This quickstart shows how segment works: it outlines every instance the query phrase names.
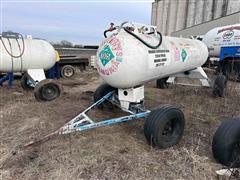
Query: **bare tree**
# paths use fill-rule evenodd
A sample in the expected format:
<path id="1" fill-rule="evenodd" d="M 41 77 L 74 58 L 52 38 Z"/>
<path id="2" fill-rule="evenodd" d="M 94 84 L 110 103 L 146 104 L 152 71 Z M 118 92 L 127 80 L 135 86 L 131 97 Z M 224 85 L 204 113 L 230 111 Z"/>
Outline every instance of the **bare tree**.
<path id="1" fill-rule="evenodd" d="M 73 44 L 70 42 L 66 40 L 62 40 L 60 43 L 62 47 L 73 47 Z"/>

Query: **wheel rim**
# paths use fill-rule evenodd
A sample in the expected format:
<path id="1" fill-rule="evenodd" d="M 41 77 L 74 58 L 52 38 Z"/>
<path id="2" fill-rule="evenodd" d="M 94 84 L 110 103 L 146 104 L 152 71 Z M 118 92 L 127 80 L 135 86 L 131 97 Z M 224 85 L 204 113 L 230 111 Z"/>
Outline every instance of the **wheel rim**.
<path id="1" fill-rule="evenodd" d="M 42 96 L 46 99 L 54 99 L 58 96 L 59 92 L 58 94 L 58 88 L 55 86 L 44 86 L 42 90 Z"/>
<path id="2" fill-rule="evenodd" d="M 166 123 L 163 129 L 162 136 L 166 138 L 167 138 L 171 137 L 174 133 L 175 123 L 176 119 L 172 119 Z"/>
<path id="3" fill-rule="evenodd" d="M 73 76 L 74 72 L 74 70 L 70 67 L 66 67 L 63 69 L 64 75 L 65 77 L 69 77 Z"/>
<path id="4" fill-rule="evenodd" d="M 29 90 L 33 89 L 33 84 L 32 86 L 33 82 L 32 84 L 30 79 L 27 79 L 29 78 L 25 75 L 24 74 L 21 80 L 21 85 L 24 90 Z"/>

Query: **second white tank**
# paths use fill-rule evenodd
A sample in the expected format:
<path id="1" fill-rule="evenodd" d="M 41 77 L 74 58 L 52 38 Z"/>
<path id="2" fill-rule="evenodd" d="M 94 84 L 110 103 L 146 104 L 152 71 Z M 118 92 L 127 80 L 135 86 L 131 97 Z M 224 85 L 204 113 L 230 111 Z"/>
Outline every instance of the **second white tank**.
<path id="1" fill-rule="evenodd" d="M 234 25 L 219 27 L 215 28 L 211 30 L 205 34 L 202 41 L 206 44 L 209 50 L 209 55 L 215 57 L 219 57 L 220 53 L 221 47 L 236 46 L 240 46 L 240 24 L 234 24 Z"/>
<path id="2" fill-rule="evenodd" d="M 0 41 L 0 72 L 23 72 L 28 70 L 29 69 L 42 69 L 47 70 L 49 69 L 55 64 L 56 60 L 56 52 L 52 45 L 46 41 L 42 40 L 34 39 L 24 39 L 24 47 L 23 46 L 22 40 L 18 38 L 18 44 L 16 40 L 17 39 L 9 38 L 9 39 L 2 37 L 2 41 Z M 24 48 L 24 52 L 23 53 L 21 57 L 15 58 L 11 56 L 12 55 L 16 56 L 20 55 L 23 49 Z M 11 55 L 8 54 L 7 51 L 11 54 Z"/>

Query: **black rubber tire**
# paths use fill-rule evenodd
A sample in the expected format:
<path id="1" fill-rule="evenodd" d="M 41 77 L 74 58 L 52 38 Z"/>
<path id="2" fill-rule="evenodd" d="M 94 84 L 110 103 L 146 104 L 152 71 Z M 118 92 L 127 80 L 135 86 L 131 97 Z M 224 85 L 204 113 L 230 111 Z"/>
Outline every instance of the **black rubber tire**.
<path id="1" fill-rule="evenodd" d="M 107 94 L 112 91 L 118 90 L 117 89 L 107 84 L 102 84 L 98 86 L 94 93 L 94 102 L 96 102 L 106 95 Z M 113 107 L 113 105 L 109 102 L 105 102 L 101 104 L 98 107 L 99 109 L 108 108 L 112 109 Z"/>
<path id="2" fill-rule="evenodd" d="M 156 87 L 160 89 L 164 89 L 168 88 L 168 84 L 167 81 L 168 77 L 164 78 L 156 80 Z"/>
<path id="3" fill-rule="evenodd" d="M 76 69 L 75 71 L 75 67 L 74 67 L 71 65 L 63 65 L 65 66 L 61 67 L 61 76 L 66 79 L 70 79 L 74 77 Z"/>
<path id="4" fill-rule="evenodd" d="M 226 166 L 228 166 L 232 168 L 236 168 L 240 167 L 240 120 L 239 116 L 234 118 L 228 119 L 222 122 L 222 123 L 218 128 L 213 137 L 212 148 L 213 155 L 216 160 L 220 163 Z"/>
<path id="5" fill-rule="evenodd" d="M 40 82 L 35 86 L 34 91 L 35 98 L 39 101 L 51 101 L 59 97 L 61 93 L 61 90 L 58 84 L 56 84 L 53 80 L 47 79 Z"/>
<path id="6" fill-rule="evenodd" d="M 115 88 L 107 84 L 102 84 L 98 86 L 93 95 L 93 101 L 96 102 L 102 98 L 104 96 L 113 91 L 115 91 L 118 89 L 116 88 Z M 114 107 L 111 103 L 106 101 L 106 102 L 103 103 L 97 106 L 99 107 L 97 108 L 101 109 L 105 108 L 112 109 Z"/>
<path id="7" fill-rule="evenodd" d="M 161 106 L 151 111 L 151 112 L 145 122 L 144 127 L 144 134 L 146 138 L 149 141 L 147 142 L 151 142 L 151 129 L 152 125 L 154 122 L 154 121 L 148 119 L 152 119 L 158 110 L 159 111 L 165 112 L 168 108 L 169 107 L 173 106 L 171 105 L 164 105 L 162 106 Z"/>
<path id="8" fill-rule="evenodd" d="M 21 87 L 26 91 L 32 90 L 35 88 L 27 84 L 28 78 L 27 72 L 26 74 L 25 72 L 21 79 L 21 80 L 20 84 L 21 82 Z"/>
<path id="9" fill-rule="evenodd" d="M 163 149 L 174 146 L 175 145 L 179 142 L 182 136 L 185 124 L 185 120 L 183 112 L 178 108 L 174 106 L 170 105 L 165 105 L 163 106 L 158 108 L 152 111 L 147 118 L 145 123 L 144 126 L 144 133 L 147 140 L 149 144 L 155 147 Z M 171 131 L 170 134 L 162 134 L 165 133 L 169 133 L 168 130 Z M 171 125 L 171 127 L 168 126 Z"/>
<path id="10" fill-rule="evenodd" d="M 240 59 L 234 59 L 236 60 L 229 59 L 231 60 L 227 59 L 225 60 L 224 58 L 222 65 L 221 64 L 222 68 L 222 72 L 224 76 L 225 75 L 228 80 L 236 81 L 240 81 Z"/>
<path id="11" fill-rule="evenodd" d="M 227 80 L 226 76 L 222 75 L 218 75 L 215 80 L 213 86 L 213 94 L 214 96 L 223 97 L 225 95 L 225 91 L 227 84 Z"/>

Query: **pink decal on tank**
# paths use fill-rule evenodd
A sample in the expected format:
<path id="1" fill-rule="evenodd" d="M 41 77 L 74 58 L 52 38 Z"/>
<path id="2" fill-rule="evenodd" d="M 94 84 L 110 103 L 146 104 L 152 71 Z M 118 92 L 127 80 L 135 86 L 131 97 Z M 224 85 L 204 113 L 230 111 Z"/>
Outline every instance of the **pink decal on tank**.
<path id="1" fill-rule="evenodd" d="M 102 41 L 104 42 L 100 45 L 104 48 L 100 52 L 101 57 L 98 57 L 103 60 L 104 60 L 103 66 L 100 66 L 98 63 L 97 67 L 98 71 L 103 75 L 107 75 L 107 76 L 112 74 L 117 71 L 119 65 L 122 61 L 123 52 L 120 40 L 119 39 L 115 37 L 111 37 L 108 41 Z M 102 57 L 104 54 L 109 53 L 111 56 L 107 61 Z M 111 48 L 109 49 L 105 50 L 107 49 L 105 48 Z M 111 54 L 112 52 L 112 55 Z"/>
<path id="2" fill-rule="evenodd" d="M 177 47 L 175 50 L 174 48 L 175 56 L 175 61 L 179 61 L 180 59 L 180 51 Z"/>

